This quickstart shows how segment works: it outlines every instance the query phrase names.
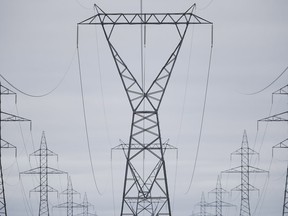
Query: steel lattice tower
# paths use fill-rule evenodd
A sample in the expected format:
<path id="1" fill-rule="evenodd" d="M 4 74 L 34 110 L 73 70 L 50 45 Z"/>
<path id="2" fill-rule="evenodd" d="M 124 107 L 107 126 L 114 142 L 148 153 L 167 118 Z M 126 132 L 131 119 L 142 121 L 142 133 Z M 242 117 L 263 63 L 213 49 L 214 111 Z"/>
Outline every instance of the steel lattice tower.
<path id="1" fill-rule="evenodd" d="M 250 202 L 249 198 L 250 192 L 251 191 L 259 190 L 257 188 L 250 184 L 250 173 L 266 173 L 267 171 L 254 167 L 250 165 L 250 157 L 253 155 L 258 154 L 258 153 L 250 148 L 248 142 L 246 131 L 245 130 L 243 136 L 242 141 L 241 148 L 233 152 L 231 155 L 237 155 L 241 157 L 241 165 L 237 167 L 221 172 L 224 173 L 240 173 L 241 175 L 241 184 L 233 189 L 231 190 L 241 192 L 240 216 L 251 216 L 250 209 Z"/>
<path id="2" fill-rule="evenodd" d="M 288 111 L 284 111 L 286 112 L 279 113 L 265 118 L 258 120 L 261 122 L 288 122 Z M 284 200 L 283 205 L 282 216 L 288 216 L 288 164 L 287 166 L 286 177 L 284 193 Z M 288 95 L 288 85 L 287 85 L 272 93 L 272 100 L 274 96 L 275 95 Z M 286 139 L 282 141 L 274 146 L 272 151 L 275 149 L 287 149 L 288 147 L 288 138 L 286 138 Z"/>
<path id="3" fill-rule="evenodd" d="M 212 216 L 212 214 L 208 213 L 206 209 L 207 209 L 208 206 L 209 208 L 209 204 L 205 201 L 205 197 L 204 192 L 202 192 L 201 199 L 201 201 L 196 205 L 200 206 L 200 212 L 196 213 L 193 213 L 192 216 Z"/>
<path id="4" fill-rule="evenodd" d="M 0 216 L 7 216 L 6 200 L 5 196 L 4 181 L 2 163 L 2 153 L 3 155 L 2 149 L 14 148 L 16 153 L 16 147 L 2 138 L 2 122 L 12 122 L 23 121 L 27 121 L 31 122 L 31 121 L 27 119 L 14 115 L 7 113 L 2 111 L 2 105 L 1 107 L 2 101 L 2 95 L 14 95 L 16 100 L 16 93 L 5 87 L 0 83 L 0 132 L 0 141 L 1 139 L 0 148 Z M 31 127 L 31 123 L 30 122 L 30 125 Z"/>
<path id="5" fill-rule="evenodd" d="M 97 214 L 90 213 L 89 211 L 89 207 L 90 207 L 94 206 L 92 204 L 88 202 L 87 194 L 85 192 L 84 196 L 82 204 L 81 202 L 82 207 L 82 211 L 79 215 L 78 213 L 77 216 L 97 216 Z"/>
<path id="6" fill-rule="evenodd" d="M 165 148 L 162 141 L 160 130 L 158 111 L 168 84 L 185 36 L 188 26 L 192 24 L 212 24 L 212 23 L 193 14 L 194 5 L 189 8 L 185 13 L 112 13 L 106 13 L 96 5 L 97 14 L 79 23 L 78 25 L 101 25 L 103 30 L 123 85 L 133 113 L 129 141 L 121 147 L 125 151 L 126 163 L 121 210 L 120 216 L 161 215 L 167 215 L 171 216 L 171 208 L 168 187 L 166 167 L 164 157 Z M 147 91 L 141 86 L 120 55 L 113 45 L 111 37 L 115 28 L 124 25 L 136 25 L 140 26 L 157 25 L 167 25 L 174 26 L 179 35 L 179 42 L 170 56 L 148 89 Z M 149 165 L 145 166 L 144 171 L 139 162 L 143 161 L 144 154 Z"/>
<path id="7" fill-rule="evenodd" d="M 217 187 L 208 193 L 214 193 L 216 197 L 216 199 L 215 201 L 208 204 L 211 207 L 215 207 L 215 215 L 218 216 L 223 216 L 222 211 L 223 207 L 229 208 L 227 207 L 233 207 L 234 205 L 223 201 L 223 194 L 225 193 L 229 193 L 224 189 L 222 187 L 221 182 L 221 178 L 222 177 L 218 176 L 216 186 Z"/>
<path id="8" fill-rule="evenodd" d="M 73 209 L 76 208 L 80 208 L 84 207 L 80 204 L 74 202 L 73 198 L 75 194 L 81 195 L 79 193 L 73 189 L 71 178 L 69 175 L 67 185 L 67 189 L 62 192 L 61 194 L 66 195 L 67 199 L 65 203 L 60 204 L 54 207 L 57 208 L 62 208 L 66 209 L 67 215 L 68 216 L 73 216 Z"/>
<path id="9" fill-rule="evenodd" d="M 41 138 L 40 149 L 29 155 L 39 157 L 40 161 L 39 167 L 33 168 L 27 171 L 19 173 L 22 174 L 30 174 L 39 175 L 40 184 L 30 191 L 33 192 L 38 192 L 40 193 L 40 197 L 39 210 L 38 216 L 49 216 L 48 195 L 49 192 L 58 192 L 48 184 L 48 175 L 51 174 L 67 174 L 67 173 L 57 169 L 49 167 L 48 164 L 48 157 L 51 156 L 57 156 L 57 154 L 56 154 L 47 148 L 47 144 L 46 139 L 44 131 Z"/>

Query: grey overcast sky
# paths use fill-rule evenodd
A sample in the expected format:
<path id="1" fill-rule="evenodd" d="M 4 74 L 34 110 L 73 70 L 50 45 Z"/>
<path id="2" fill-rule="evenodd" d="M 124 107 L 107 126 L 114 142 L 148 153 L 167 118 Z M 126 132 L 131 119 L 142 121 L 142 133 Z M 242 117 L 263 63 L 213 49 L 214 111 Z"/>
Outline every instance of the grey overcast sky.
<path id="1" fill-rule="evenodd" d="M 37 186 L 38 176 L 22 176 L 19 180 L 19 171 L 24 171 L 36 166 L 38 161 L 28 155 L 39 148 L 42 130 L 46 133 L 48 148 L 58 154 L 59 158 L 49 158 L 50 165 L 70 173 L 74 189 L 81 193 L 81 197 L 75 197 L 75 202 L 80 202 L 87 191 L 88 200 L 96 207 L 90 211 L 96 211 L 99 216 L 119 215 L 121 202 L 125 159 L 122 152 L 114 152 L 111 158 L 111 148 L 119 144 L 119 140 L 128 141 L 130 124 L 132 114 L 117 71 L 100 27 L 80 27 L 79 46 L 89 136 L 96 179 L 101 195 L 97 192 L 93 179 L 90 164 L 83 117 L 76 45 L 77 23 L 95 14 L 92 4 L 96 3 L 107 12 L 140 12 L 140 1 L 130 0 L 28 0 L 0 0 L 0 73 L 16 87 L 29 94 L 40 95 L 50 91 L 63 79 L 60 86 L 51 94 L 41 98 L 28 97 L 18 92 L 16 107 L 12 97 L 3 97 L 1 103 L 3 111 L 19 115 L 32 120 L 32 128 L 31 132 L 28 123 L 2 123 L 2 137 L 17 146 L 17 160 L 12 150 L 3 150 L 3 164 L 7 209 L 10 216 L 38 215 L 39 194 L 33 193 L 29 194 L 29 190 Z M 251 158 L 252 165 L 270 171 L 270 178 L 265 173 L 251 176 L 251 184 L 260 189 L 259 193 L 251 192 L 251 212 L 256 216 L 280 215 L 282 211 L 287 153 L 284 149 L 275 151 L 272 160 L 272 146 L 287 138 L 288 126 L 284 123 L 259 123 L 257 128 L 257 120 L 287 110 L 288 97 L 276 96 L 272 102 L 271 93 L 287 84 L 288 73 L 286 73 L 270 87 L 259 94 L 247 95 L 262 89 L 274 80 L 288 66 L 288 0 L 240 0 L 205 0 L 199 1 L 177 0 L 143 0 L 143 12 L 184 12 L 194 3 L 198 4 L 194 13 L 214 23 L 214 42 L 208 95 L 201 142 L 195 174 L 191 187 L 187 193 L 194 163 L 199 135 L 201 118 L 208 67 L 211 42 L 211 28 L 207 26 L 190 26 L 159 112 L 163 139 L 178 148 L 178 156 L 172 151 L 166 155 L 170 196 L 172 202 L 173 216 L 187 216 L 200 210 L 193 206 L 200 201 L 201 193 L 205 193 L 208 203 L 215 200 L 213 194 L 206 194 L 216 186 L 217 175 L 222 171 L 240 165 L 240 158 L 234 157 L 230 158 L 230 153 L 240 148 L 243 132 L 246 128 L 250 146 L 260 153 L 259 159 Z M 175 29 L 160 30 L 155 27 L 147 30 L 146 71 L 148 81 L 150 72 L 160 67 L 168 56 L 176 42 Z M 134 71 L 139 71 L 139 34 L 134 30 L 125 27 L 116 31 L 113 39 L 117 47 Z M 239 215 L 240 195 L 237 191 L 224 197 L 226 201 L 238 206 L 224 211 L 224 215 Z M 65 215 L 65 211 L 51 207 L 65 201 L 65 197 L 50 193 L 49 200 L 51 215 Z M 228 191 L 240 184 L 240 175 L 222 175 L 222 186 Z M 60 192 L 66 188 L 66 176 L 51 176 L 48 183 Z M 2 84 L 11 88 L 6 82 L 1 79 Z M 207 210 L 214 213 L 213 208 Z"/>

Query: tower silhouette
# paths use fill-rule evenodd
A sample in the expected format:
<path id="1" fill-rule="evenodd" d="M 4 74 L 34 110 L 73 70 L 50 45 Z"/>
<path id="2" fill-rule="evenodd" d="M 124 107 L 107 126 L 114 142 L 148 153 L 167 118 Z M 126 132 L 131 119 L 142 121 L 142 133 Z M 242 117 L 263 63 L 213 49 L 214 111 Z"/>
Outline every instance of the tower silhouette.
<path id="1" fill-rule="evenodd" d="M 223 207 L 229 208 L 227 207 L 233 207 L 234 205 L 223 201 L 223 195 L 224 193 L 228 193 L 224 188 L 223 190 L 221 183 L 221 179 L 220 174 L 217 179 L 216 188 L 209 192 L 210 193 L 214 193 L 216 197 L 215 201 L 207 204 L 209 205 L 207 206 L 214 207 L 215 207 L 215 215 L 218 216 L 223 216 L 222 211 Z"/>
<path id="2" fill-rule="evenodd" d="M 39 178 L 40 184 L 30 191 L 33 192 L 39 192 L 40 194 L 40 200 L 39 207 L 38 216 L 49 216 L 48 195 L 49 192 L 57 192 L 57 190 L 56 190 L 50 186 L 49 187 L 48 176 L 51 174 L 67 174 L 67 173 L 57 169 L 49 167 L 48 164 L 48 157 L 51 156 L 58 156 L 55 153 L 47 148 L 47 144 L 46 139 L 44 131 L 41 138 L 40 149 L 34 152 L 29 156 L 34 156 L 39 157 L 39 167 L 33 168 L 27 171 L 19 173 L 22 174 L 28 174 L 39 175 Z"/>
<path id="3" fill-rule="evenodd" d="M 201 206 L 200 207 L 200 212 L 196 213 L 193 213 L 192 216 L 211 216 L 214 215 L 207 212 L 207 207 L 209 207 L 209 202 L 208 204 L 205 200 L 205 196 L 203 191 L 201 197 L 201 201 L 195 205 Z"/>
<path id="4" fill-rule="evenodd" d="M 31 121 L 27 119 L 2 111 L 2 96 L 13 95 L 15 96 L 15 102 L 16 100 L 16 93 L 4 86 L 3 86 L 0 81 L 0 130 L 0 142 L 1 140 L 0 147 L 0 216 L 7 216 L 6 200 L 5 196 L 4 179 L 3 175 L 2 158 L 3 153 L 2 150 L 11 148 L 15 149 L 15 155 L 16 153 L 16 147 L 7 141 L 2 138 L 2 122 L 12 122 L 29 121 L 30 123 L 30 128 L 31 126 Z"/>
<path id="5" fill-rule="evenodd" d="M 97 14 L 79 23 L 78 25 L 100 25 L 102 28 L 116 66 L 133 113 L 129 141 L 121 146 L 125 153 L 126 161 L 126 165 L 124 177 L 124 183 L 120 216 L 163 215 L 167 215 L 171 216 L 171 210 L 168 186 L 166 166 L 164 157 L 165 149 L 163 145 L 160 129 L 158 110 L 160 106 L 174 67 L 189 25 L 194 24 L 213 24 L 193 14 L 194 4 L 184 13 L 106 13 L 95 4 Z M 134 26 L 163 25 L 171 25 L 178 32 L 179 40 L 174 50 L 147 90 L 145 90 L 145 84 L 141 86 L 116 49 L 112 41 L 111 37 L 115 28 L 126 25 Z"/>
<path id="6" fill-rule="evenodd" d="M 84 196 L 83 201 L 81 204 L 82 208 L 82 212 L 79 214 L 76 215 L 79 216 L 97 216 L 97 214 L 90 213 L 89 211 L 89 207 L 90 207 L 94 206 L 92 204 L 88 202 L 87 194 L 85 192 Z"/>
<path id="7" fill-rule="evenodd" d="M 233 152 L 231 155 L 236 155 L 241 157 L 241 165 L 237 167 L 221 172 L 224 173 L 240 173 L 241 175 L 241 184 L 233 189 L 231 190 L 241 192 L 241 193 L 240 216 L 251 216 L 250 207 L 250 191 L 254 191 L 259 189 L 250 184 L 250 180 L 249 182 L 251 172 L 252 173 L 267 173 L 267 171 L 254 167 L 250 165 L 250 157 L 253 155 L 258 154 L 257 152 L 253 150 L 249 147 L 247 135 L 245 130 L 243 135 L 242 140 L 241 148 Z"/>
<path id="8" fill-rule="evenodd" d="M 67 215 L 68 216 L 73 216 L 73 209 L 76 208 L 80 208 L 84 207 L 80 204 L 74 202 L 74 196 L 75 194 L 79 194 L 80 196 L 80 193 L 79 193 L 73 189 L 71 178 L 69 175 L 67 183 L 67 189 L 62 192 L 61 194 L 66 195 L 66 199 L 67 198 L 65 203 L 60 204 L 56 206 L 53 207 L 58 208 L 62 208 L 66 209 Z"/>
<path id="9" fill-rule="evenodd" d="M 288 122 L 288 110 L 283 112 L 258 120 L 258 122 Z M 287 163 L 286 177 L 284 193 L 284 200 L 283 205 L 282 216 L 288 216 L 288 165 Z M 274 96 L 275 95 L 288 95 L 288 85 L 285 85 L 285 86 L 272 93 L 272 101 Z M 286 138 L 286 139 L 277 144 L 272 147 L 273 148 L 272 152 L 275 149 L 287 149 L 288 147 L 288 138 Z"/>

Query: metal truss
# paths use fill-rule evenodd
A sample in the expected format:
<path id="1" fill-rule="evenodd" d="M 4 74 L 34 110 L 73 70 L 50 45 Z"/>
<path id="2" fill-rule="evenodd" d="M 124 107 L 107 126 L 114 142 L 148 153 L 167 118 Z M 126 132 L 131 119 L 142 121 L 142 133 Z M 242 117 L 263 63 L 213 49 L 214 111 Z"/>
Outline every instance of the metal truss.
<path id="1" fill-rule="evenodd" d="M 31 192 L 39 192 L 40 194 L 40 199 L 38 216 L 49 216 L 48 194 L 50 192 L 57 192 L 57 190 L 48 185 L 48 175 L 53 174 L 67 174 L 67 173 L 57 169 L 49 167 L 48 164 L 48 157 L 51 156 L 58 156 L 55 153 L 47 148 L 47 144 L 46 139 L 44 131 L 41 138 L 40 149 L 34 152 L 29 156 L 35 156 L 40 158 L 40 162 L 39 167 L 33 168 L 27 171 L 19 173 L 22 174 L 30 174 L 39 175 L 40 184 L 30 191 Z"/>
<path id="2" fill-rule="evenodd" d="M 160 215 L 165 216 L 171 216 L 171 208 L 168 187 L 166 167 L 164 157 L 165 149 L 175 149 L 167 143 L 163 143 L 161 136 L 158 112 L 161 103 L 173 70 L 185 36 L 188 26 L 192 24 L 212 24 L 212 23 L 194 14 L 195 3 L 185 13 L 106 13 L 95 4 L 97 14 L 77 24 L 79 25 L 100 25 L 102 28 L 109 47 L 131 107 L 133 112 L 129 142 L 121 144 L 113 149 L 121 149 L 125 152 L 126 162 L 125 175 L 121 211 L 120 216 Z M 174 26 L 179 35 L 179 41 L 174 50 L 148 89 L 144 90 L 139 84 L 132 72 L 121 57 L 120 53 L 116 50 L 112 42 L 111 37 L 116 26 L 122 26 L 124 25 L 137 25 L 141 26 L 156 25 L 169 25 Z M 145 157 L 145 167 L 139 165 Z"/>
<path id="3" fill-rule="evenodd" d="M 284 95 L 288 95 L 288 85 L 285 86 L 272 93 L 273 96 L 277 94 Z"/>
<path id="4" fill-rule="evenodd" d="M 11 96 L 11 95 L 15 97 L 15 103 L 17 97 L 16 93 L 4 86 L 0 83 L 0 142 L 1 140 L 0 147 L 0 216 L 7 216 L 6 200 L 5 196 L 4 179 L 3 175 L 2 158 L 2 153 L 3 155 L 2 149 L 8 149 L 13 148 L 15 151 L 15 156 L 17 156 L 17 151 L 15 146 L 2 138 L 2 122 L 17 122 L 21 121 L 30 122 L 30 129 L 31 127 L 31 121 L 22 117 L 5 112 L 2 111 L 2 105 L 1 107 L 2 101 L 2 96 Z"/>
<path id="5" fill-rule="evenodd" d="M 97 214 L 90 213 L 89 211 L 89 207 L 93 207 L 93 205 L 92 204 L 88 202 L 87 194 L 85 192 L 84 196 L 82 204 L 81 202 L 82 207 L 82 211 L 81 213 L 76 215 L 77 216 L 97 216 Z"/>
<path id="6" fill-rule="evenodd" d="M 215 215 L 218 216 L 223 216 L 222 211 L 223 207 L 227 208 L 230 207 L 235 207 L 235 205 L 228 203 L 223 201 L 223 194 L 228 193 L 225 189 L 222 188 L 221 182 L 221 178 L 222 177 L 218 176 L 216 186 L 217 187 L 208 193 L 214 193 L 216 197 L 215 201 L 207 204 L 210 207 L 215 207 Z"/>
<path id="7" fill-rule="evenodd" d="M 242 141 L 241 148 L 232 153 L 231 155 L 236 155 L 241 156 L 241 166 L 236 167 L 222 172 L 223 173 L 240 173 L 241 175 L 241 184 L 233 189 L 231 190 L 241 192 L 240 216 L 251 216 L 250 209 L 250 201 L 249 197 L 250 195 L 250 191 L 258 191 L 259 189 L 250 184 L 249 180 L 250 178 L 250 174 L 253 173 L 257 174 L 258 173 L 268 173 L 267 171 L 254 167 L 250 165 L 250 158 L 252 155 L 259 154 L 253 150 L 249 147 L 246 131 L 245 130 L 243 136 Z"/>
<path id="8" fill-rule="evenodd" d="M 62 192 L 61 193 L 61 194 L 66 195 L 67 199 L 65 203 L 60 204 L 56 206 L 53 207 L 58 208 L 62 208 L 66 209 L 67 216 L 73 216 L 73 209 L 76 208 L 80 208 L 84 207 L 80 204 L 74 202 L 73 199 L 74 195 L 78 194 L 79 196 L 80 194 L 80 193 L 74 190 L 72 184 L 71 178 L 69 175 L 67 185 L 67 189 Z"/>
<path id="9" fill-rule="evenodd" d="M 202 191 L 201 200 L 200 202 L 195 205 L 200 206 L 200 212 L 196 213 L 193 213 L 192 216 L 215 216 L 212 214 L 207 212 L 207 207 L 209 207 L 209 202 L 208 204 L 205 200 L 205 196 L 203 192 Z"/>
<path id="10" fill-rule="evenodd" d="M 288 122 L 288 111 L 283 111 L 285 112 L 280 113 L 258 120 L 258 122 L 264 122 L 262 121 L 269 122 Z M 284 200 L 283 205 L 282 216 L 288 216 L 288 167 L 287 165 L 286 177 L 284 193 Z M 274 149 L 284 149 L 288 148 L 288 138 L 284 140 L 277 144 L 272 147 L 272 153 L 273 155 Z M 283 87 L 272 93 L 272 99 L 273 101 L 274 95 L 288 95 L 288 85 L 283 86 Z"/>

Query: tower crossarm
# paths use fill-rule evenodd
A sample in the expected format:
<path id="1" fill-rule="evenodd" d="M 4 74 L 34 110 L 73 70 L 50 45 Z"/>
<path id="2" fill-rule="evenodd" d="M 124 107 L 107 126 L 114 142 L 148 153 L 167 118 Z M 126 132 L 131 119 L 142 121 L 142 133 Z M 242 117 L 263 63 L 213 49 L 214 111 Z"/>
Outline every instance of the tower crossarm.
<path id="1" fill-rule="evenodd" d="M 16 121 L 26 121 L 30 122 L 31 125 L 31 120 L 15 115 L 5 112 L 1 111 L 1 121 L 5 122 Z"/>
<path id="2" fill-rule="evenodd" d="M 97 14 L 77 24 L 86 25 L 84 24 L 103 25 L 168 25 L 175 24 L 179 25 L 196 24 L 210 24 L 212 23 L 192 13 L 196 5 L 194 4 L 184 13 L 105 13 L 99 6 L 95 5 L 96 10 Z"/>
<path id="3" fill-rule="evenodd" d="M 259 155 L 259 153 L 252 149 L 248 147 L 249 148 L 244 148 L 242 147 L 237 150 L 231 153 L 231 155 L 245 155 L 243 154 L 248 155 L 246 154 L 251 155 Z"/>
<path id="4" fill-rule="evenodd" d="M 246 189 L 250 191 L 259 191 L 259 189 L 254 186 L 250 184 L 248 184 Z M 231 191 L 240 191 L 240 193 L 243 189 L 243 184 L 242 186 L 241 184 L 231 189 Z"/>
<path id="5" fill-rule="evenodd" d="M 237 206 L 230 203 L 222 201 L 220 203 L 221 207 L 234 207 Z M 218 202 L 216 201 L 215 201 L 208 203 L 208 205 L 206 206 L 211 207 L 217 207 L 218 206 Z"/>
<path id="6" fill-rule="evenodd" d="M 37 150 L 31 154 L 29 155 L 32 156 L 37 156 L 39 157 L 43 156 L 43 149 L 39 149 Z M 44 149 L 46 157 L 47 156 L 54 156 L 58 157 L 58 155 L 52 151 L 48 149 Z"/>
<path id="7" fill-rule="evenodd" d="M 284 95 L 288 95 L 288 85 L 285 86 L 272 93 L 272 96 L 279 94 Z"/>
<path id="8" fill-rule="evenodd" d="M 250 173 L 269 173 L 268 171 L 254 167 L 249 165 L 245 170 Z M 242 173 L 243 171 L 241 166 L 240 166 L 233 168 L 223 171 L 221 172 L 224 173 Z"/>
<path id="9" fill-rule="evenodd" d="M 40 184 L 39 186 L 37 186 L 34 188 L 29 191 L 31 192 L 43 192 L 42 189 L 43 189 Z M 54 188 L 48 185 L 47 188 L 46 192 L 54 192 L 58 193 L 58 190 L 54 189 Z"/>
<path id="10" fill-rule="evenodd" d="M 11 148 L 15 149 L 15 158 L 17 155 L 17 150 L 16 146 L 12 144 L 5 140 L 1 139 L 1 148 L 3 149 L 7 149 Z"/>
<path id="11" fill-rule="evenodd" d="M 241 173 L 241 166 L 237 166 L 239 167 L 232 168 L 221 172 L 222 173 Z"/>
<path id="12" fill-rule="evenodd" d="M 43 171 L 42 171 L 41 167 L 36 167 L 38 168 L 34 168 L 27 171 L 21 172 L 19 173 L 22 174 L 42 174 Z M 48 169 L 47 170 L 46 174 L 66 174 L 68 173 L 54 168 L 48 167 L 44 169 Z"/>
<path id="13" fill-rule="evenodd" d="M 2 85 L 1 84 L 0 82 L 0 86 L 1 90 L 0 91 L 1 91 L 1 95 L 15 95 L 16 97 L 16 93 L 13 91 Z"/>
<path id="14" fill-rule="evenodd" d="M 68 207 L 77 208 L 81 208 L 84 206 L 81 204 L 75 203 L 75 202 L 67 204 L 69 203 L 67 202 L 63 203 L 62 203 L 52 207 L 55 208 L 65 208 L 66 209 Z"/>
<path id="15" fill-rule="evenodd" d="M 250 166 L 248 166 L 250 174 L 251 173 L 268 173 L 270 172 L 256 167 Z"/>
<path id="16" fill-rule="evenodd" d="M 274 148 L 272 149 L 277 148 L 288 148 L 288 138 L 284 140 L 272 147 Z"/>
<path id="17" fill-rule="evenodd" d="M 271 121 L 275 122 L 273 121 L 278 122 L 287 122 L 288 120 L 288 111 L 284 111 L 286 112 L 279 113 L 265 118 L 258 120 L 258 122 L 266 121 L 267 122 L 273 122 Z"/>

